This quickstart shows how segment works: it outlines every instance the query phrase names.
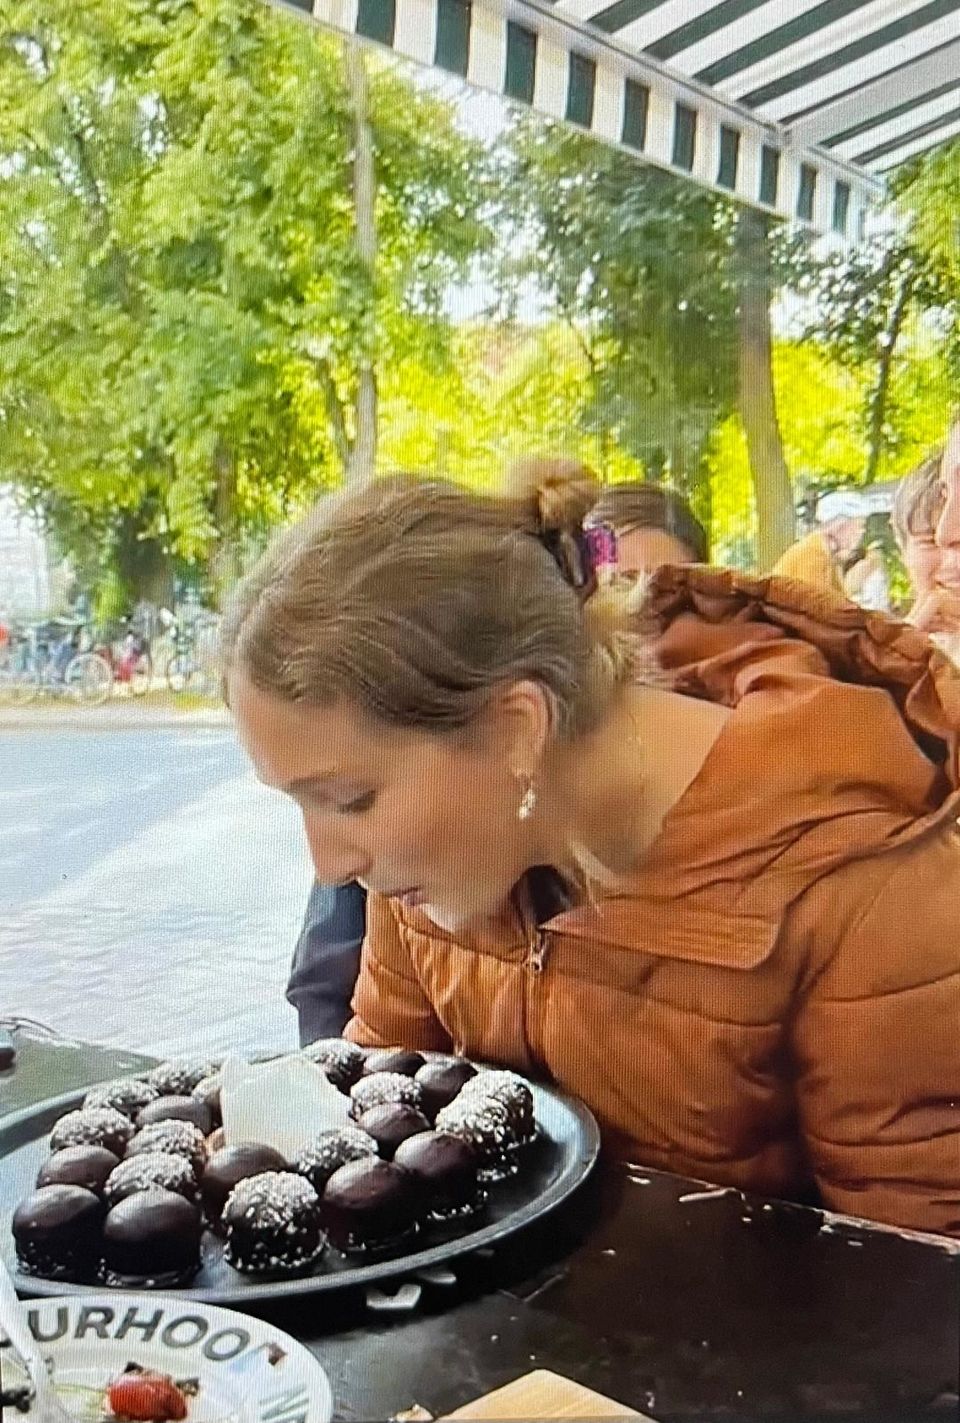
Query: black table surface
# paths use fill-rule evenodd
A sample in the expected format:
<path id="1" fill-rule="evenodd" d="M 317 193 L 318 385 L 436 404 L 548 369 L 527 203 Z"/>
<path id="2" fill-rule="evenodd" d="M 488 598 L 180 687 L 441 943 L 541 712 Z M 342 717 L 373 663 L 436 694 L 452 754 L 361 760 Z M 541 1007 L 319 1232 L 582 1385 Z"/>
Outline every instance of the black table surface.
<path id="1" fill-rule="evenodd" d="M 810 1209 L 712 1189 L 680 1177 L 633 1167 L 606 1165 L 559 1212 L 493 1251 L 457 1262 L 454 1271 L 413 1282 L 416 1305 L 403 1310 L 404 1296 L 346 1294 L 297 1298 L 256 1312 L 300 1339 L 317 1355 L 329 1375 L 339 1420 L 385 1420 L 416 1403 L 438 1416 L 536 1368 L 550 1368 L 665 1422 L 699 1419 L 727 1423 L 835 1423 L 843 1418 L 895 1423 L 957 1418 L 960 1363 L 960 1244 L 871 1226 Z M 0 1114 L 77 1087 L 149 1066 L 150 1059 L 81 1044 L 42 1043 L 19 1037 L 17 1064 L 0 1078 Z"/>

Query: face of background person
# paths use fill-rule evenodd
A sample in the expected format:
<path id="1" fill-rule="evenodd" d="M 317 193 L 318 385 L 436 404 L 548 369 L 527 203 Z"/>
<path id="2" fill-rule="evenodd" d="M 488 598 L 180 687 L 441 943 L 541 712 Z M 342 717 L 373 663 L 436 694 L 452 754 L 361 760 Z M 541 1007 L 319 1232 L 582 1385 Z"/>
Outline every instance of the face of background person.
<path id="1" fill-rule="evenodd" d="M 901 556 L 909 576 L 914 598 L 918 599 L 929 593 L 936 585 L 941 559 L 941 554 L 932 531 L 923 537 L 911 534 L 901 548 Z"/>
<path id="2" fill-rule="evenodd" d="M 936 578 L 937 584 L 960 595 L 960 419 L 954 423 L 948 436 L 941 463 L 941 488 L 944 501 L 935 534 L 936 541 L 940 554 L 940 563 Z"/>
<path id="3" fill-rule="evenodd" d="M 866 518 L 840 518 L 831 521 L 824 529 L 833 552 L 843 563 L 851 558 L 864 538 L 866 523 Z"/>
<path id="4" fill-rule="evenodd" d="M 678 538 L 663 530 L 651 527 L 633 529 L 627 533 L 617 535 L 617 566 L 619 572 L 628 574 L 650 572 L 663 565 L 672 564 L 688 564 L 696 561 L 692 550 Z"/>

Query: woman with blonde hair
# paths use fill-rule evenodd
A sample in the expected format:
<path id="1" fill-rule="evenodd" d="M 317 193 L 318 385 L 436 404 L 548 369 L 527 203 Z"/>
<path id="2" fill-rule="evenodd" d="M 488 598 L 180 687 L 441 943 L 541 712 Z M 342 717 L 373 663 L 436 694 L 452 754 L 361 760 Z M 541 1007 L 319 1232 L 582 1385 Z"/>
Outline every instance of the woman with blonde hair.
<path id="1" fill-rule="evenodd" d="M 499 499 L 399 475 L 326 499 L 304 523 L 282 534 L 238 590 L 223 636 L 227 686 L 239 733 L 261 777 L 299 803 L 318 876 L 326 884 L 358 880 L 370 891 L 367 938 L 348 1036 L 361 1043 L 452 1050 L 553 1080 L 588 1103 L 601 1123 L 607 1149 L 648 1165 L 786 1197 L 818 1195 L 829 1207 L 924 1230 L 960 1232 L 960 964 L 958 960 L 960 680 L 921 636 L 799 585 L 698 567 L 660 569 L 648 586 L 597 593 L 584 519 L 598 492 L 587 477 L 555 478 Z"/>
<path id="2" fill-rule="evenodd" d="M 891 523 L 900 552 L 911 582 L 914 609 L 935 589 L 940 556 L 935 537 L 937 524 L 943 503 L 940 481 L 941 451 L 937 450 L 900 481 L 891 514 Z"/>

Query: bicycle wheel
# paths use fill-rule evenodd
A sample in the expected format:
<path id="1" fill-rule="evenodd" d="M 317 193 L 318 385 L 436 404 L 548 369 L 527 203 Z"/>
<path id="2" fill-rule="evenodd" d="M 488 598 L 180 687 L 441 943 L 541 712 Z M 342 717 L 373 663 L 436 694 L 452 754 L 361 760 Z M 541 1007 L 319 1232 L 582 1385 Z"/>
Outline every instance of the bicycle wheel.
<path id="1" fill-rule="evenodd" d="M 64 673 L 64 685 L 76 701 L 91 705 L 101 705 L 108 699 L 113 688 L 114 676 L 109 663 L 98 653 L 87 652 L 79 654 L 73 658 L 67 666 Z"/>
<path id="2" fill-rule="evenodd" d="M 152 659 L 149 653 L 143 652 L 138 658 L 132 669 L 130 679 L 131 691 L 134 696 L 142 696 L 151 690 L 153 678 L 153 668 Z"/>
<path id="3" fill-rule="evenodd" d="M 8 705 L 17 706 L 24 706 L 29 704 L 39 696 L 41 689 L 41 677 L 39 668 L 33 658 L 20 658 L 14 654 L 6 659 L 0 669 L 0 701 Z"/>
<path id="4" fill-rule="evenodd" d="M 187 691 L 198 694 L 202 691 L 203 681 L 202 670 L 191 655 L 183 653 L 177 653 L 169 661 L 166 668 L 166 679 L 170 690 L 177 695 Z"/>

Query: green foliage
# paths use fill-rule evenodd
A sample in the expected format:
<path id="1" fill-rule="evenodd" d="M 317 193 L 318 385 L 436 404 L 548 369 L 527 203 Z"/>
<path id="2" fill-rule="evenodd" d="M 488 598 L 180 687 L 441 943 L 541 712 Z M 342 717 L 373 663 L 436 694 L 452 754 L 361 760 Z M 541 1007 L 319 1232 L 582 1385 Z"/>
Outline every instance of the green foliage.
<path id="1" fill-rule="evenodd" d="M 725 203 L 558 124 L 518 120 L 504 172 L 504 214 L 527 228 L 528 257 L 517 264 L 519 276 L 534 272 L 584 347 L 592 386 L 583 422 L 609 445 L 622 448 L 658 478 L 668 467 L 675 484 L 693 491 L 706 438 L 716 421 L 732 407 L 736 392 L 736 293 L 729 262 L 733 215 Z"/>
<path id="2" fill-rule="evenodd" d="M 920 402 L 928 405 L 928 426 L 939 431 L 925 447 L 940 437 L 947 422 L 946 386 L 951 368 L 957 371 L 960 350 L 960 266 L 953 270 L 939 243 L 928 244 L 925 230 L 914 217 L 903 217 L 896 231 L 886 232 L 852 250 L 836 251 L 825 259 L 799 261 L 793 285 L 811 300 L 813 314 L 804 336 L 855 375 L 862 385 L 861 404 L 852 424 L 863 450 L 860 474 L 869 481 L 898 473 L 925 449 L 911 451 L 909 431 L 916 421 Z"/>
<path id="3" fill-rule="evenodd" d="M 445 288 L 491 240 L 473 201 L 484 180 L 480 147 L 457 131 L 448 107 L 387 70 L 372 77 L 372 118 L 378 165 L 378 271 L 374 290 L 356 257 L 352 198 L 351 119 L 339 45 L 256 0 L 126 0 L 122 3 L 14 0 L 0 19 L 0 319 L 0 477 L 46 513 L 65 546 L 74 549 L 95 525 L 118 558 L 121 536 L 191 561 L 205 561 L 253 539 L 340 478 L 354 428 L 353 404 L 360 361 L 418 358 L 429 368 L 441 349 L 439 309 Z"/>
<path id="4" fill-rule="evenodd" d="M 407 466 L 491 488 L 511 457 L 537 449 L 580 456 L 606 479 L 669 478 L 711 526 L 718 556 L 749 564 L 755 545 L 752 482 L 737 409 L 738 307 L 732 207 L 561 124 L 519 117 L 493 157 L 459 128 L 452 105 L 394 68 L 368 63 L 376 180 L 377 263 L 373 277 L 358 258 L 353 190 L 353 116 L 340 43 L 256 0 L 9 0 L 0 13 L 0 484 L 13 484 L 111 608 L 167 585 L 173 572 L 208 570 L 221 584 L 261 548 L 270 531 L 341 480 L 356 436 L 360 370 L 372 362 L 379 391 L 379 468 Z M 898 182 L 899 229 L 861 249 L 817 257 L 806 241 L 773 236 L 773 283 L 798 292 L 810 317 L 801 339 L 775 344 L 774 381 L 787 463 L 797 489 L 903 474 L 941 438 L 960 372 L 960 143 L 913 163 Z M 456 322 L 450 294 L 475 274 L 490 287 L 490 318 Z M 521 296 L 536 291 L 544 319 L 520 320 Z"/>
<path id="5" fill-rule="evenodd" d="M 904 166 L 897 178 L 896 189 L 901 210 L 908 215 L 917 247 L 946 275 L 954 290 L 960 289 L 960 140 L 956 138 L 939 148 L 931 150 Z"/>
<path id="6" fill-rule="evenodd" d="M 446 368 L 428 370 L 413 357 L 387 371 L 381 393 L 383 427 L 381 454 L 384 465 L 448 476 L 476 488 L 495 488 L 512 458 L 535 451 L 560 452 L 583 460 L 607 479 L 642 477 L 642 468 L 624 451 L 591 430 L 586 419 L 592 392 L 589 364 L 579 343 L 567 325 L 555 322 L 532 328 L 510 323 L 498 326 L 474 324 L 461 328 L 452 343 Z"/>
<path id="7" fill-rule="evenodd" d="M 863 478 L 863 446 L 861 416 L 868 389 L 869 373 L 857 364 L 851 366 L 831 356 L 823 346 L 798 341 L 776 343 L 773 356 L 773 378 L 785 455 L 798 499 L 817 490 L 859 485 Z M 748 561 L 756 536 L 754 503 L 746 443 L 739 418 L 735 413 L 717 425 L 711 435 L 706 455 L 712 493 L 713 530 L 717 555 L 721 561 Z M 889 457 L 884 477 L 897 478 L 913 469 L 943 434 L 942 394 L 932 385 L 932 376 L 942 360 L 939 351 L 904 360 L 892 401 L 898 413 L 896 454 Z"/>

